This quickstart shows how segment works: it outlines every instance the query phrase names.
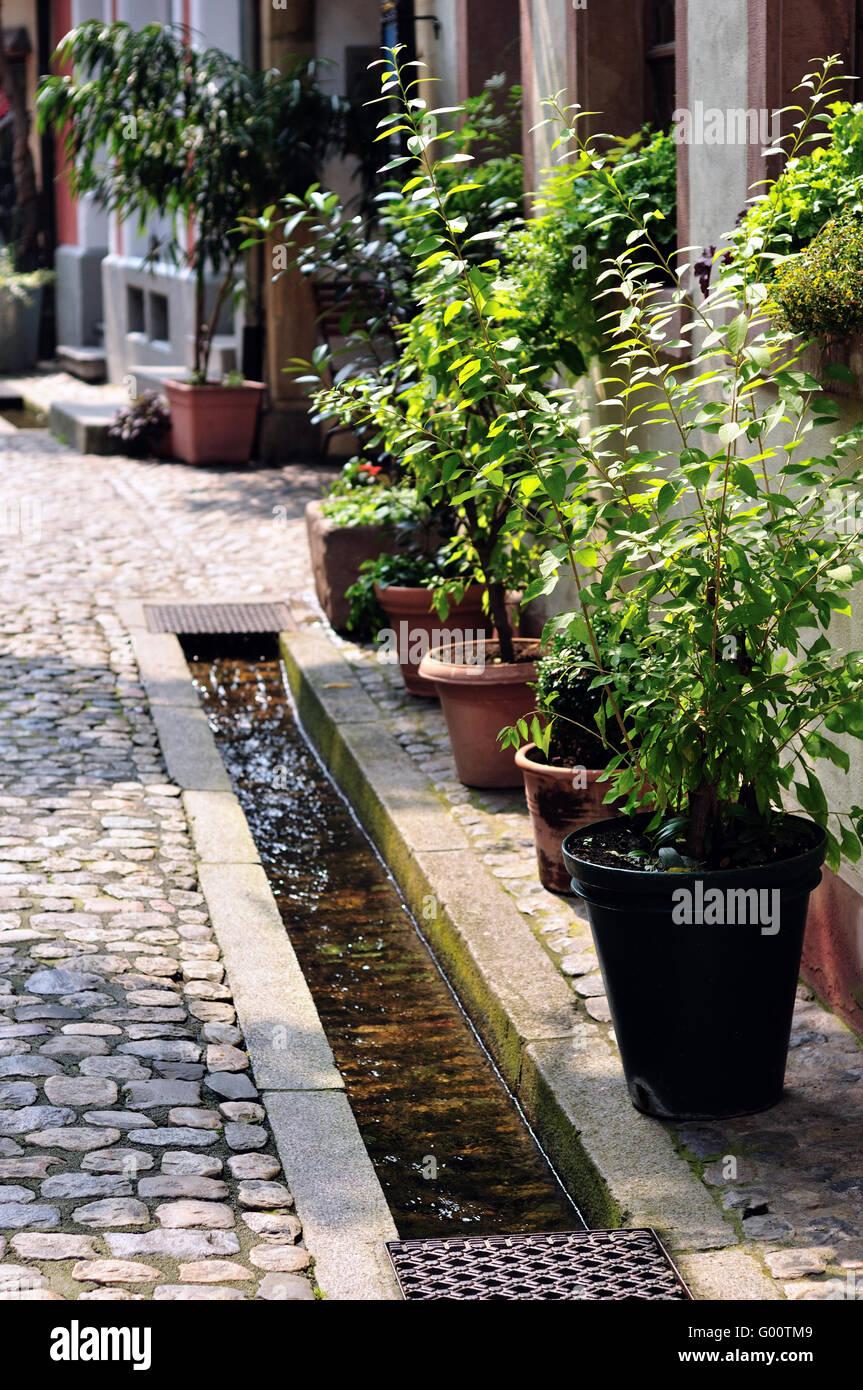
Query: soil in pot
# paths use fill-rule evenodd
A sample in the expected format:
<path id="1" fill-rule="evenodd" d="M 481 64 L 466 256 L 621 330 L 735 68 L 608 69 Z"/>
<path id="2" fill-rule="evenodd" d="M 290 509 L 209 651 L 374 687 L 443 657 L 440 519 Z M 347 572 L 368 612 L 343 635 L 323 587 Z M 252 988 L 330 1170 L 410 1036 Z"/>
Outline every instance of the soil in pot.
<path id="1" fill-rule="evenodd" d="M 177 459 L 190 464 L 226 463 L 231 464 L 248 463 L 253 449 L 260 406 L 265 388 L 261 383 L 246 382 L 237 386 L 225 386 L 218 384 L 197 385 L 166 380 L 164 386 L 171 412 L 173 447 Z"/>
<path id="2" fill-rule="evenodd" d="M 464 652 L 456 646 L 427 653 L 420 665 L 420 676 L 432 683 L 441 702 L 447 725 L 459 779 L 467 786 L 485 789 L 516 787 L 521 784 L 521 774 L 514 761 L 511 749 L 500 749 L 498 734 L 534 708 L 534 698 L 531 686 L 536 679 L 536 663 L 540 654 L 540 642 L 535 639 L 515 639 L 516 662 L 501 663 L 499 643 L 488 641 Z"/>
<path id="3" fill-rule="evenodd" d="M 491 633 L 493 625 L 482 609 L 484 590 L 479 584 L 467 587 L 461 602 L 452 605 L 447 618 L 442 620 L 431 606 L 432 598 L 431 591 L 424 587 L 376 586 L 376 595 L 391 624 L 392 644 L 397 656 L 405 687 L 409 694 L 424 698 L 436 698 L 436 691 L 430 682 L 419 675 L 421 661 L 427 653 L 439 647 L 466 645 L 469 649 L 483 642 Z"/>
<path id="4" fill-rule="evenodd" d="M 603 821 L 567 836 L 562 851 L 576 891 L 585 901 L 598 954 L 631 1100 L 638 1110 L 664 1119 L 717 1119 L 767 1110 L 781 1099 L 809 895 L 819 882 L 827 845 L 823 831 L 804 818 L 781 817 L 774 836 L 754 866 L 666 872 L 636 867 L 651 862 L 652 848 L 640 833 L 647 819 Z"/>
<path id="5" fill-rule="evenodd" d="M 551 764 L 532 742 L 517 751 L 515 762 L 523 777 L 527 804 L 530 813 L 540 879 L 544 887 L 554 893 L 571 894 L 571 876 L 564 865 L 561 846 L 565 837 L 578 829 L 616 814 L 614 808 L 604 804 L 603 799 L 608 790 L 608 783 L 602 780 L 602 769 L 592 769 L 581 766 L 560 766 Z"/>

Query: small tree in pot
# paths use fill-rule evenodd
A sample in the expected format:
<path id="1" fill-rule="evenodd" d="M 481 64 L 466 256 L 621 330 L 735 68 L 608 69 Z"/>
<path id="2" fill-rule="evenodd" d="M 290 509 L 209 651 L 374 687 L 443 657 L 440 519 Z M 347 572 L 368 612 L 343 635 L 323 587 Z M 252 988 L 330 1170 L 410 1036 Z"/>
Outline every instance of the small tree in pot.
<path id="1" fill-rule="evenodd" d="M 604 802 L 611 787 L 603 772 L 609 757 L 609 748 L 599 734 L 597 719 L 603 715 L 604 693 L 593 685 L 597 671 L 590 649 L 582 643 L 572 643 L 565 634 L 558 634 L 549 653 L 537 666 L 535 713 L 522 718 L 501 737 L 502 746 L 517 748 L 515 760 L 523 778 L 531 820 L 541 882 L 549 891 L 568 894 L 572 886 L 562 858 L 562 843 L 567 835 L 593 821 L 608 818 L 614 811 Z M 614 725 L 606 734 L 613 741 Z"/>
<path id="2" fill-rule="evenodd" d="M 124 23 L 106 24 L 93 20 L 71 31 L 57 48 L 56 61 L 73 65 L 80 76 L 56 75 L 42 81 L 37 104 L 40 129 L 63 130 L 70 184 L 75 195 L 93 194 L 98 204 L 122 217 L 136 215 L 142 230 L 150 217 L 166 216 L 171 231 L 156 249 L 161 257 L 188 266 L 195 278 L 195 330 L 194 367 L 189 384 L 166 383 L 174 419 L 175 448 L 185 461 L 248 460 L 263 387 L 255 383 L 211 387 L 208 382 L 211 348 L 222 308 L 234 293 L 246 242 L 239 219 L 260 213 L 282 193 L 307 189 L 325 155 L 343 139 L 344 102 L 324 93 L 316 81 L 315 63 L 299 60 L 288 73 L 256 72 L 218 49 L 198 50 L 182 28 L 151 24 L 137 31 Z M 211 274 L 219 281 L 209 315 L 206 311 L 207 276 Z"/>

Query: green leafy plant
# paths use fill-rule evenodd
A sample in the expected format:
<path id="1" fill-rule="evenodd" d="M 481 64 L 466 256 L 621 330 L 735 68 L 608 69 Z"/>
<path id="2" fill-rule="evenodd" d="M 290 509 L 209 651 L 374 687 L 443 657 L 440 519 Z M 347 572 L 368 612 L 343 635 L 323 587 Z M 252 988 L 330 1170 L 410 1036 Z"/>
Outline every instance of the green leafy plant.
<path id="1" fill-rule="evenodd" d="M 415 488 L 409 484 L 401 484 L 391 487 L 359 488 L 344 492 L 330 492 L 322 502 L 322 512 L 325 517 L 341 526 L 395 525 L 406 522 L 413 525 L 423 510 L 417 500 Z"/>
<path id="2" fill-rule="evenodd" d="M 510 286 L 514 319 L 526 341 L 565 367 L 577 377 L 610 345 L 595 302 L 595 287 L 605 257 L 622 253 L 631 227 L 616 195 L 603 183 L 573 164 L 550 169 L 536 201 L 536 215 L 525 224 L 514 226 L 504 242 L 502 262 Z M 668 258 L 676 243 L 676 146 L 671 136 L 644 129 L 638 136 L 611 141 L 605 157 L 614 167 L 618 187 L 633 206 L 651 210 L 654 221 L 653 234 L 662 257 Z"/>
<path id="3" fill-rule="evenodd" d="M 541 740 L 548 762 L 560 766 L 604 767 L 608 760 L 608 750 L 600 736 L 597 720 L 601 718 L 604 699 L 602 690 L 593 686 L 596 669 L 591 652 L 584 643 L 572 643 L 565 634 L 557 634 L 551 645 L 551 651 L 537 664 L 536 709 L 545 726 Z M 511 731 L 520 734 L 520 739 L 504 738 L 504 745 L 516 746 L 525 739 L 525 729 Z"/>
<path id="4" fill-rule="evenodd" d="M 138 31 L 123 23 L 105 24 L 94 19 L 72 30 L 60 43 L 54 60 L 80 74 L 45 77 L 37 95 L 38 128 L 62 131 L 69 182 L 75 195 L 92 194 L 98 205 L 125 217 L 136 215 L 142 231 L 153 215 L 166 216 L 170 231 L 152 254 L 190 267 L 196 283 L 196 337 L 193 381 L 206 381 L 212 341 L 222 307 L 233 293 L 245 245 L 239 218 L 261 213 L 285 191 L 299 193 L 312 183 L 324 158 L 343 142 L 345 107 L 341 99 L 326 94 L 317 81 L 317 64 L 299 59 L 286 73 L 253 71 L 218 49 L 195 49 L 185 29 L 151 23 Z M 209 268 L 220 282 L 209 314 L 206 305 L 206 279 Z M 195 236 L 185 244 L 181 232 L 193 223 Z"/>
<path id="5" fill-rule="evenodd" d="M 385 178 L 369 212 L 352 212 L 337 195 L 314 185 L 301 196 L 288 194 L 280 201 L 287 214 L 277 218 L 275 208 L 268 208 L 262 217 L 242 220 L 252 237 L 269 238 L 279 232 L 293 248 L 297 268 L 316 285 L 317 292 L 331 295 L 320 317 L 347 341 L 336 350 L 324 343 L 314 359 L 318 372 L 329 371 L 343 377 L 373 377 L 385 363 L 390 369 L 400 354 L 400 328 L 414 316 L 417 306 L 413 288 L 416 249 L 428 235 L 430 210 L 424 202 L 405 195 L 391 179 Z M 477 233 L 502 232 L 519 208 L 523 192 L 523 159 L 513 148 L 520 144 L 521 88 L 504 89 L 504 78 L 495 77 L 460 109 L 464 121 L 449 131 L 432 130 L 451 156 L 445 177 L 447 193 Z M 482 151 L 481 173 L 468 188 L 458 173 L 463 162 L 475 159 L 472 150 Z M 387 166 L 390 173 L 410 159 L 398 156 Z M 393 390 L 398 377 L 389 369 L 386 381 Z"/>
<path id="6" fill-rule="evenodd" d="M 556 98 L 548 104 L 561 155 L 613 194 L 630 225 L 626 248 L 605 267 L 598 282 L 614 344 L 600 423 L 581 431 L 570 387 L 542 391 L 517 335 L 505 336 L 495 264 L 471 265 L 461 253 L 464 220 L 450 218 L 421 122 L 422 98 L 397 56 L 383 66 L 383 94 L 400 105 L 383 127 L 405 131 L 419 165 L 412 190 L 439 206 L 439 230 L 423 248 L 422 316 L 408 330 L 421 336 L 434 324 L 449 326 L 455 345 L 428 342 L 417 366 L 457 384 L 462 396 L 438 407 L 438 392 L 417 378 L 401 442 L 421 477 L 425 467 L 446 478 L 452 507 L 483 506 L 496 494 L 506 524 L 520 511 L 547 548 L 527 597 L 553 592 L 564 573 L 575 588 L 578 605 L 547 628 L 589 647 L 596 669 L 591 686 L 602 693 L 599 736 L 613 723 L 621 748 L 609 758 L 610 792 L 634 813 L 650 787 L 652 828 L 678 817 L 680 842 L 691 861 L 709 866 L 736 862 L 743 843 L 749 864 L 788 853 L 784 798 L 789 792 L 828 834 L 828 861 L 860 856 L 863 808 L 829 806 L 817 768 L 823 757 L 847 772 L 850 758 L 835 736 L 863 737 L 863 654 L 837 651 L 830 634 L 833 618 L 850 613 L 849 595 L 863 575 L 857 537 L 835 533 L 825 516 L 827 494 L 851 485 L 860 456 L 863 426 L 834 435 L 826 449 L 816 449 L 814 430 L 835 428 L 837 407 L 799 364 L 794 337 L 766 318 L 765 256 L 773 224 L 721 271 L 707 307 L 693 302 L 655 238 L 652 211 L 628 197 L 601 146 L 581 135 L 582 114 Z M 828 59 L 804 83 L 808 105 L 786 145 L 790 159 L 798 157 L 819 117 L 836 98 L 835 59 Z M 641 430 L 659 425 L 675 443 L 646 448 Z M 669 349 L 690 347 L 690 362 L 677 361 Z"/>
<path id="7" fill-rule="evenodd" d="M 749 265 L 757 264 L 759 273 L 769 280 L 784 257 L 807 246 L 831 220 L 863 217 L 863 104 L 833 99 L 820 105 L 813 121 L 808 124 L 806 139 L 787 160 L 781 173 L 752 203 L 733 235 L 734 243 Z M 789 108 L 795 117 L 805 119 L 807 114 L 802 105 Z M 752 250 L 761 251 L 763 259 L 753 262 Z M 841 88 L 834 82 L 831 95 L 836 96 Z M 835 69 L 837 60 L 830 60 Z"/>
<path id="8" fill-rule="evenodd" d="M 806 337 L 843 337 L 863 331 L 863 222 L 845 216 L 828 223 L 806 248 L 780 265 L 771 286 L 771 301 L 775 305 L 781 325 Z"/>

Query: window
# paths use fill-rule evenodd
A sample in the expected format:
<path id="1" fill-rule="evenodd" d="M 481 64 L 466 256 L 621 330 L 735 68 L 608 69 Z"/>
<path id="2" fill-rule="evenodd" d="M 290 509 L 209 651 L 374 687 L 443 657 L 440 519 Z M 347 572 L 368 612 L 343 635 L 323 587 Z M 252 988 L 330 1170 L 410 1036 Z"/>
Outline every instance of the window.
<path id="1" fill-rule="evenodd" d="M 169 312 L 167 295 L 152 292 L 149 297 L 150 317 L 150 335 L 151 340 L 162 342 L 169 342 Z"/>
<path id="2" fill-rule="evenodd" d="M 675 107 L 675 0 L 648 0 L 645 27 L 646 51 L 648 72 L 647 95 L 647 120 L 658 129 L 666 130 L 670 128 Z"/>
<path id="3" fill-rule="evenodd" d="M 127 286 L 127 333 L 132 334 L 145 334 L 145 305 L 143 289 L 132 286 Z"/>

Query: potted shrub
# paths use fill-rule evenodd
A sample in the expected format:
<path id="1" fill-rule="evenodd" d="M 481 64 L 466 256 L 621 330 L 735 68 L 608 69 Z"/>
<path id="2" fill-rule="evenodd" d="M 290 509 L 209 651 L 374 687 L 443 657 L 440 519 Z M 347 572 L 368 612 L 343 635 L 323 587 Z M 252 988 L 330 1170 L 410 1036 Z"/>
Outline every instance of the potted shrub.
<path id="1" fill-rule="evenodd" d="M 442 641 L 463 639 L 474 647 L 493 631 L 483 607 L 484 588 L 454 573 L 444 550 L 421 549 L 411 544 L 399 553 L 385 554 L 363 565 L 360 577 L 347 594 L 352 606 L 349 627 L 354 635 L 375 639 L 382 659 L 392 659 L 399 664 L 407 693 L 422 698 L 435 698 L 434 689 L 418 675 L 422 658 Z"/>
<path id="2" fill-rule="evenodd" d="M 52 273 L 45 270 L 17 272 L 10 249 L 3 246 L 0 250 L 0 373 L 13 374 L 31 370 L 37 364 L 42 303 L 44 288 L 53 278 Z"/>
<path id="3" fill-rule="evenodd" d="M 458 229 L 443 215 L 439 264 L 447 263 L 452 317 L 471 316 L 471 350 L 457 370 L 486 381 L 500 407 L 482 440 L 458 460 L 473 477 L 461 496 L 495 485 L 528 501 L 547 549 L 527 598 L 553 591 L 565 573 L 575 595 L 576 607 L 552 620 L 551 629 L 588 646 L 597 670 L 591 685 L 604 696 L 596 722 L 602 738 L 613 723 L 619 745 L 604 769 L 624 814 L 577 831 L 563 843 L 565 863 L 587 904 L 632 1103 L 662 1117 L 721 1117 L 766 1109 L 781 1095 L 809 892 L 819 881 L 821 863 L 860 858 L 863 807 L 829 804 L 821 783 L 821 758 L 847 771 L 850 758 L 835 736 L 863 738 L 863 654 L 839 652 L 828 635 L 834 615 L 850 613 L 849 594 L 863 576 L 858 539 L 825 526 L 825 498 L 831 489 L 852 487 L 863 426 L 838 433 L 818 452 L 813 428 L 835 429 L 838 407 L 798 364 L 800 344 L 764 315 L 768 234 L 740 244 L 705 306 L 695 302 L 669 262 L 653 237 L 656 208 L 623 192 L 600 145 L 581 139 L 579 112 L 549 102 L 566 158 L 616 196 L 627 245 L 599 277 L 615 342 L 604 421 L 584 431 L 568 391 L 538 392 L 529 367 L 499 334 L 500 300 L 490 275 L 479 278 L 458 254 Z M 787 142 L 793 159 L 837 93 L 830 59 L 803 83 L 811 104 Z M 399 97 L 412 148 L 424 153 L 418 99 L 395 61 L 384 73 L 384 92 Z M 665 447 L 648 449 L 638 433 L 643 421 Z M 489 439 L 505 438 L 502 454 L 489 456 Z M 691 348 L 691 365 L 674 359 Z"/>
<path id="4" fill-rule="evenodd" d="M 395 485 L 380 465 L 356 458 L 347 463 L 321 500 L 307 503 L 305 517 L 310 556 L 317 597 L 331 625 L 340 633 L 349 629 L 351 602 L 348 592 L 358 581 L 362 566 L 396 545 L 398 526 L 413 521 L 418 509 L 415 490 L 409 485 Z"/>
<path id="5" fill-rule="evenodd" d="M 496 160 L 476 159 L 483 145 L 460 141 L 449 128 L 453 113 L 464 119 L 463 131 L 472 127 L 470 111 L 428 111 L 396 57 L 382 69 L 382 96 L 399 108 L 382 122 L 382 138 L 404 136 L 408 153 L 391 161 L 385 172 L 407 165 L 409 176 L 400 195 L 392 192 L 390 216 L 410 230 L 404 244 L 414 259 L 410 290 L 417 309 L 399 329 L 397 369 L 383 365 L 373 377 L 344 373 L 314 396 L 320 414 L 376 433 L 415 476 L 419 492 L 448 508 L 456 519 L 460 568 L 488 588 L 487 609 L 497 635 L 478 662 L 455 649 L 429 652 L 419 669 L 442 700 L 460 778 L 473 786 L 518 786 L 521 775 L 496 735 L 528 707 L 539 643 L 515 639 L 505 595 L 531 579 L 546 524 L 546 510 L 561 500 L 564 472 L 555 459 L 549 491 L 537 493 L 536 460 L 560 446 L 557 413 L 542 416 L 513 413 L 514 392 L 538 391 L 561 368 L 579 372 L 604 339 L 588 296 L 606 242 L 609 208 L 594 205 L 605 188 L 586 165 L 561 182 L 542 217 L 525 225 L 509 199 L 488 203 L 488 188 L 500 185 Z M 636 140 L 617 144 L 609 158 L 627 166 L 628 197 L 670 203 L 668 225 L 673 228 L 674 147 L 667 137 L 649 138 L 646 153 Z M 591 257 L 573 275 L 574 255 L 587 240 Z M 580 309 L 584 330 L 573 343 L 572 322 Z"/>
<path id="6" fill-rule="evenodd" d="M 256 73 L 218 49 L 197 50 L 183 28 L 151 24 L 139 29 L 92 20 L 67 33 L 54 55 L 58 64 L 71 67 L 80 76 L 54 75 L 41 82 L 37 105 L 40 127 L 62 130 L 70 184 L 75 195 L 92 194 L 97 204 L 123 217 L 136 215 L 141 226 L 155 214 L 168 218 L 170 232 L 157 248 L 160 257 L 187 266 L 195 281 L 195 363 L 188 381 L 166 381 L 177 456 L 187 463 L 246 462 L 250 458 L 264 386 L 234 375 L 222 382 L 209 381 L 211 345 L 223 306 L 236 294 L 243 255 L 249 244 L 240 220 L 262 214 L 281 192 L 307 189 L 324 157 L 343 137 L 343 112 L 341 100 L 326 95 L 315 81 L 315 63 L 299 59 L 287 73 Z M 208 274 L 219 282 L 210 306 L 205 300 Z"/>
<path id="7" fill-rule="evenodd" d="M 634 385 L 647 373 L 657 387 L 652 413 L 678 432 L 675 454 L 609 449 L 609 428 L 592 431 L 590 445 L 605 471 L 607 498 L 595 508 L 594 524 L 603 528 L 608 560 L 594 584 L 586 585 L 571 630 L 595 647 L 606 717 L 616 719 L 625 748 L 607 766 L 616 791 L 626 796 L 627 817 L 574 832 L 564 843 L 564 859 L 590 916 L 631 1098 L 638 1109 L 664 1117 L 718 1117 L 764 1110 L 780 1099 L 808 902 L 825 858 L 860 857 L 861 808 L 828 805 L 816 764 L 822 757 L 848 770 L 848 755 L 832 736 L 863 737 L 863 658 L 838 652 L 827 635 L 834 613 L 849 612 L 848 594 L 863 574 L 856 538 L 837 534 L 825 523 L 824 494 L 845 480 L 849 459 L 860 458 L 861 429 L 835 435 L 822 455 L 806 439 L 813 426 L 835 427 L 837 408 L 798 364 L 800 344 L 765 317 L 764 241 L 748 241 L 723 269 L 706 308 L 688 307 L 697 390 L 659 354 L 670 310 L 657 307 L 655 275 L 637 248 L 651 228 L 641 219 L 632 253 L 614 266 L 607 281 L 628 302 L 618 318 L 620 344 L 615 371 L 623 413 L 636 408 Z M 829 63 L 810 78 L 812 105 L 791 139 L 792 157 L 833 95 Z M 624 675 L 609 660 L 615 648 L 637 656 Z M 656 809 L 639 817 L 646 782 Z M 610 639 L 597 632 L 597 618 L 612 622 Z M 789 813 L 789 794 L 810 818 Z"/>
<path id="8" fill-rule="evenodd" d="M 563 633 L 554 640 L 551 652 L 538 663 L 535 690 L 536 733 L 541 743 L 529 742 L 529 717 L 521 718 L 502 740 L 504 748 L 516 743 L 515 763 L 522 775 L 531 821 L 541 883 L 551 892 L 567 894 L 571 891 L 570 875 L 563 862 L 561 846 L 565 837 L 574 830 L 615 813 L 605 802 L 610 786 L 603 773 L 610 753 L 600 737 L 596 721 L 604 702 L 601 692 L 591 686 L 597 671 L 587 646 L 571 644 Z"/>

